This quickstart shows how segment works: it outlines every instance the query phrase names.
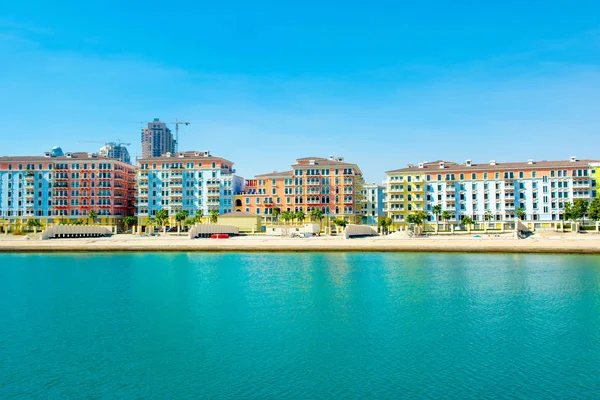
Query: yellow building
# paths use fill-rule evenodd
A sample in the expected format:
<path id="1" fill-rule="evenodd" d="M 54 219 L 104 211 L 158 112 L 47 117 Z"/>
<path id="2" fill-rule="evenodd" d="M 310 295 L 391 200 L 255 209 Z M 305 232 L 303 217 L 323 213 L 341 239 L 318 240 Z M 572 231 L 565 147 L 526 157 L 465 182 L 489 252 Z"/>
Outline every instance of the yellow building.
<path id="1" fill-rule="evenodd" d="M 591 199 L 595 199 L 598 195 L 597 190 L 597 185 L 599 181 L 600 177 L 600 163 L 594 162 L 593 162 L 589 164 L 590 168 L 590 177 L 592 181 L 591 183 L 592 187 Z"/>
<path id="2" fill-rule="evenodd" d="M 385 211 L 389 217 L 393 219 L 396 224 L 404 224 L 408 214 L 412 214 L 419 211 L 423 211 L 425 206 L 425 190 L 424 175 L 416 172 L 401 172 L 389 171 L 386 183 Z"/>

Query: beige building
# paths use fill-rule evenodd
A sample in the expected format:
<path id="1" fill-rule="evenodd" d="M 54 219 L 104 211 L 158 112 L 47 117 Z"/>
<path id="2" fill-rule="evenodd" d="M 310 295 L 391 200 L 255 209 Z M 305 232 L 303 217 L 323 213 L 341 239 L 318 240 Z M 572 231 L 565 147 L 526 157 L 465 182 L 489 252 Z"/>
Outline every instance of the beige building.
<path id="1" fill-rule="evenodd" d="M 232 225 L 237 226 L 241 232 L 261 232 L 262 221 L 261 216 L 247 212 L 241 211 L 235 211 L 224 214 L 218 216 L 218 224 Z"/>

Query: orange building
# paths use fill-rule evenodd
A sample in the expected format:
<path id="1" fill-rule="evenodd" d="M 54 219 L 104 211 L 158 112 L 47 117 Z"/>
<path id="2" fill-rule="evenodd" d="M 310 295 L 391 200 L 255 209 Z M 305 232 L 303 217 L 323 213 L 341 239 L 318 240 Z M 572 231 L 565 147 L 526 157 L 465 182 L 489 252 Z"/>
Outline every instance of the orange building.
<path id="1" fill-rule="evenodd" d="M 345 162 L 342 157 L 336 158 L 332 156 L 328 158 L 312 157 L 299 158 L 293 166 L 291 171 L 269 173 L 256 176 L 255 179 L 247 180 L 245 192 L 235 197 L 235 210 L 250 212 L 263 216 L 265 220 L 270 219 L 274 208 L 279 208 L 281 212 L 288 211 L 303 211 L 307 216 L 314 207 L 321 209 L 324 215 L 331 218 L 340 217 L 352 223 L 360 223 L 362 218 L 362 189 L 363 181 L 362 172 L 356 164 Z"/>

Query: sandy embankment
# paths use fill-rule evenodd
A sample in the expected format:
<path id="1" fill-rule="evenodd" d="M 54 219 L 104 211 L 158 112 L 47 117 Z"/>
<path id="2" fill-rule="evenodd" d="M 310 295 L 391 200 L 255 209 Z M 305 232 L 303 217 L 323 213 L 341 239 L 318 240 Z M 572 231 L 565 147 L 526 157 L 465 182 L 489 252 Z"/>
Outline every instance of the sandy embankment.
<path id="1" fill-rule="evenodd" d="M 0 236 L 0 252 L 109 252 L 122 251 L 135 252 L 192 251 L 225 252 L 237 251 L 244 252 L 347 252 L 351 251 L 368 252 L 454 252 L 477 253 L 546 253 L 569 254 L 600 254 L 600 235 L 562 235 L 554 234 L 532 239 L 519 240 L 503 238 L 443 237 L 408 239 L 365 238 L 345 240 L 338 237 L 325 237 L 305 238 L 243 237 L 217 240 L 211 239 L 202 239 L 190 240 L 186 236 L 176 237 L 142 237 L 127 235 L 120 235 L 109 238 L 87 239 L 57 239 L 45 241 L 9 236 Z"/>

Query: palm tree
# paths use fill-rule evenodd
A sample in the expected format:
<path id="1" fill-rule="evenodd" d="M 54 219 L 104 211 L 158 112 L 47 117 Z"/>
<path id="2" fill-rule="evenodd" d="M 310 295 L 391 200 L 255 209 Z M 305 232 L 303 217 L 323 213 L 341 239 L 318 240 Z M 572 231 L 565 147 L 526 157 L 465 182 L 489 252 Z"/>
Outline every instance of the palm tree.
<path id="1" fill-rule="evenodd" d="M 123 222 L 125 225 L 126 229 L 135 225 L 137 225 L 138 219 L 137 217 L 133 216 L 127 216 L 123 218 Z"/>
<path id="2" fill-rule="evenodd" d="M 157 224 L 156 218 L 154 217 L 149 217 L 147 220 L 146 225 L 149 227 L 153 227 Z M 154 228 L 153 229 L 153 234 L 154 232 Z"/>
<path id="3" fill-rule="evenodd" d="M 219 214 L 218 210 L 211 210 L 210 213 L 209 219 L 210 223 L 214 223 L 213 224 L 217 223 Z"/>
<path id="4" fill-rule="evenodd" d="M 387 218 L 384 218 L 386 222 L 386 226 L 388 234 L 390 233 L 390 229 L 393 225 L 394 220 L 390 217 L 385 217 Z"/>
<path id="5" fill-rule="evenodd" d="M 36 232 L 37 234 L 37 229 L 40 228 L 41 228 L 41 223 L 36 219 L 29 219 L 27 223 L 28 228 L 33 229 L 35 234 Z"/>
<path id="6" fill-rule="evenodd" d="M 440 230 L 439 229 L 439 222 L 440 216 L 442 212 L 442 208 L 441 205 L 437 204 L 433 206 L 432 211 L 435 216 L 436 216 L 436 231 Z"/>
<path id="7" fill-rule="evenodd" d="M 203 210 L 202 209 L 198 209 L 195 214 L 195 222 L 200 223 L 202 223 L 203 214 Z"/>
<path id="8" fill-rule="evenodd" d="M 484 217 L 486 221 L 489 221 L 491 218 L 491 214 L 489 210 L 487 212 L 486 210 Z"/>
<path id="9" fill-rule="evenodd" d="M 295 219 L 296 217 L 297 222 L 303 223 L 305 218 L 305 214 L 302 210 L 298 210 L 295 214 Z"/>
<path id="10" fill-rule="evenodd" d="M 161 225 L 164 234 L 165 229 L 165 225 L 169 217 L 169 214 L 167 210 L 163 209 L 156 211 L 156 219 L 157 223 Z"/>
<path id="11" fill-rule="evenodd" d="M 285 222 L 290 221 L 292 221 L 294 218 L 294 213 L 290 211 L 286 211 L 281 214 L 282 218 Z"/>
<path id="12" fill-rule="evenodd" d="M 380 232 L 385 235 L 386 229 L 388 226 L 387 222 L 388 224 L 387 218 L 381 218 L 383 219 L 379 220 L 378 225 L 380 228 Z"/>
<path id="13" fill-rule="evenodd" d="M 340 228 L 344 228 L 347 224 L 347 220 L 346 222 L 344 219 L 337 217 L 339 218 L 334 218 L 332 222 L 336 225 L 336 229 L 337 233 L 341 233 Z"/>
<path id="14" fill-rule="evenodd" d="M 313 208 L 310 212 L 310 216 L 312 220 L 319 222 L 320 229 L 319 230 L 319 236 L 322 227 L 321 226 L 321 222 L 324 216 L 323 211 L 319 208 Z"/>
<path id="15" fill-rule="evenodd" d="M 183 227 L 183 222 L 187 217 L 187 212 L 182 210 L 181 210 L 177 212 L 175 216 L 175 220 L 180 223 L 180 231 Z"/>
<path id="16" fill-rule="evenodd" d="M 277 221 L 279 216 L 281 215 L 281 209 L 278 207 L 274 207 L 272 210 L 272 220 L 273 220 Z"/>
<path id="17" fill-rule="evenodd" d="M 444 210 L 441 214 L 441 218 L 445 221 L 446 224 L 450 219 L 451 217 L 451 213 L 448 210 Z M 444 229 L 445 231 L 447 228 L 445 224 Z"/>
<path id="18" fill-rule="evenodd" d="M 319 208 L 313 208 L 310 212 L 310 217 L 312 220 L 320 222 L 323 218 L 324 215 L 322 210 Z"/>
<path id="19" fill-rule="evenodd" d="M 464 216 L 462 220 L 462 223 L 466 225 L 469 232 L 470 232 L 471 228 L 471 227 L 474 223 L 474 221 L 471 217 L 467 216 Z"/>
<path id="20" fill-rule="evenodd" d="M 88 215 L 89 218 L 92 219 L 92 223 L 94 224 L 97 217 L 97 213 L 93 210 L 90 210 L 89 214 Z"/>

